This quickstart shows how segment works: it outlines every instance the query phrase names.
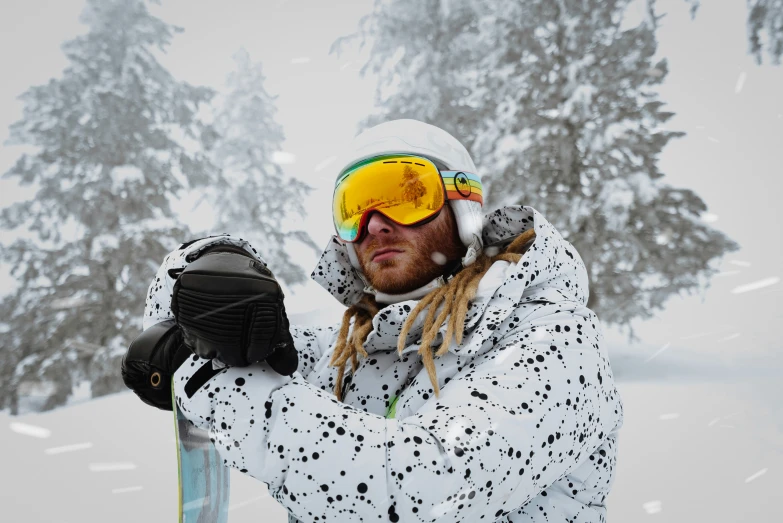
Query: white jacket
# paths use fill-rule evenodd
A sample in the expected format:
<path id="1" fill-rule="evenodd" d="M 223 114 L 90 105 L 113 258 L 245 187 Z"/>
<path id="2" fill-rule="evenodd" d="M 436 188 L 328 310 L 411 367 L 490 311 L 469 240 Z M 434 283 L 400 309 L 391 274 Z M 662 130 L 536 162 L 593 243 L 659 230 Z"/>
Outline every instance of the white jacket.
<path id="1" fill-rule="evenodd" d="M 495 521 L 557 523 L 606 521 L 605 501 L 614 479 L 618 431 L 623 421 L 623 405 L 614 382 L 598 317 L 587 307 L 588 277 L 579 253 L 532 207 L 506 207 L 484 217 L 484 246 L 500 245 L 535 226 L 536 239 L 517 265 L 497 261 L 481 280 L 477 295 L 468 310 L 463 343 L 435 360 L 441 394 L 437 399 L 417 351 L 424 314 L 414 324 L 401 357 L 396 350 L 398 334 L 415 300 L 386 306 L 373 319 L 373 329 L 364 346 L 368 353 L 352 376 L 347 364 L 343 403 L 332 394 L 338 368 L 328 366 L 338 327 L 291 329 L 301 360 L 292 378 L 278 375 L 265 363 L 239 368 L 226 368 L 189 398 L 184 391 L 185 382 L 207 361 L 194 356 L 175 372 L 175 398 L 186 416 L 195 424 L 209 430 L 225 463 L 268 484 L 269 492 L 297 519 L 304 522 L 442 521 L 459 522 Z M 215 242 L 234 243 L 254 252 L 247 242 L 223 235 L 194 242 L 168 255 L 149 291 L 144 328 L 172 316 L 169 307 L 172 282 L 167 270 L 186 266 L 185 256 Z M 345 305 L 361 296 L 363 286 L 340 243 L 332 240 L 312 276 Z"/>

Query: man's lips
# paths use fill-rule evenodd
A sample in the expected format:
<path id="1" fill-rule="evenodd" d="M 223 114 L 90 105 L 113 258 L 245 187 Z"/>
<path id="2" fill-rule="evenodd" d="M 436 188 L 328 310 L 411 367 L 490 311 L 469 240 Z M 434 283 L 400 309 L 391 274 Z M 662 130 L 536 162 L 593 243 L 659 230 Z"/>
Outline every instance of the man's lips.
<path id="1" fill-rule="evenodd" d="M 372 257 L 372 261 L 377 262 L 389 259 L 395 256 L 399 253 L 404 252 L 400 249 L 392 248 L 382 248 L 374 252 Z"/>

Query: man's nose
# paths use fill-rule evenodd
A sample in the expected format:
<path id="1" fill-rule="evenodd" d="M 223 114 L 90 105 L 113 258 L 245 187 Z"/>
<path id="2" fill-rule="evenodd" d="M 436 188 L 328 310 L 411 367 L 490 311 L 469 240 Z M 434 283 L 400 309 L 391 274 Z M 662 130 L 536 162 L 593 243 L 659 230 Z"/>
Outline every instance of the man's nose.
<path id="1" fill-rule="evenodd" d="M 392 232 L 395 224 L 379 212 L 373 212 L 370 216 L 367 226 L 368 233 L 372 235 L 388 234 Z"/>

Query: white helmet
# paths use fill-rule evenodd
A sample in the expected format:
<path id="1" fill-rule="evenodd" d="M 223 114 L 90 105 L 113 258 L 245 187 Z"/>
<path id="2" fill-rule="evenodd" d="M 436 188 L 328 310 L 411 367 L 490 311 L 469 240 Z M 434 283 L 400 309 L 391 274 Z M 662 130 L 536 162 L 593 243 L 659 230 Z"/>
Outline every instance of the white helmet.
<path id="1" fill-rule="evenodd" d="M 382 123 L 364 131 L 354 138 L 346 149 L 338 158 L 338 173 L 362 160 L 381 155 L 403 153 L 420 155 L 434 161 L 443 170 L 462 171 L 478 175 L 473 161 L 465 147 L 449 133 L 435 126 L 414 119 L 399 119 Z M 472 264 L 482 249 L 482 238 L 483 216 L 481 203 L 469 200 L 447 200 L 455 216 L 460 238 L 468 250 L 462 261 L 463 267 Z M 343 242 L 347 249 L 352 266 L 361 274 L 361 270 L 353 244 Z"/>

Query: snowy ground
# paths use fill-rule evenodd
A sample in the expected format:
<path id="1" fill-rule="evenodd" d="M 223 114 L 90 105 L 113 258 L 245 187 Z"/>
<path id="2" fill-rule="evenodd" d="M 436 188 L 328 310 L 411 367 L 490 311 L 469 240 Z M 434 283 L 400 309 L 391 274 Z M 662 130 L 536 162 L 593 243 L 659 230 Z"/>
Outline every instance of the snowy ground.
<path id="1" fill-rule="evenodd" d="M 783 482 L 783 355 L 736 361 L 729 367 L 715 362 L 707 364 L 702 354 L 681 351 L 662 354 L 654 359 L 616 350 L 611 357 L 625 406 L 626 421 L 621 431 L 618 475 L 607 503 L 610 522 L 660 521 L 690 523 L 695 521 L 772 523 L 780 521 L 780 493 Z M 5 522 L 174 522 L 176 518 L 176 462 L 170 414 L 145 406 L 131 393 L 122 393 L 45 413 L 12 417 L 0 412 L 0 488 Z M 231 523 L 252 522 L 285 523 L 286 511 L 267 494 L 265 485 L 232 470 Z"/>

